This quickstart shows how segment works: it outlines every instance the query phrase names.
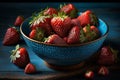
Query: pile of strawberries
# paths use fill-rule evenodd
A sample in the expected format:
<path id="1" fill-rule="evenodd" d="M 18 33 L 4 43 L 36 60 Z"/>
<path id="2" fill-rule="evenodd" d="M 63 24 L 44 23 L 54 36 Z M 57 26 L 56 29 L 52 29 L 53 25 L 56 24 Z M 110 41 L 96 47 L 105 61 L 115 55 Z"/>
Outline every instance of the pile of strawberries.
<path id="1" fill-rule="evenodd" d="M 79 15 L 78 16 L 78 11 L 76 7 L 72 4 L 65 4 L 67 5 L 63 5 L 58 9 L 51 7 L 48 8 L 40 11 L 32 16 L 32 20 L 29 22 L 31 31 L 29 34 L 29 37 L 35 40 L 46 43 L 51 44 L 60 44 L 58 45 L 65 44 L 78 44 L 94 40 L 100 37 L 100 33 L 97 27 L 99 23 L 98 20 L 98 19 L 94 13 L 90 10 L 85 10 L 87 11 L 83 12 Z"/>

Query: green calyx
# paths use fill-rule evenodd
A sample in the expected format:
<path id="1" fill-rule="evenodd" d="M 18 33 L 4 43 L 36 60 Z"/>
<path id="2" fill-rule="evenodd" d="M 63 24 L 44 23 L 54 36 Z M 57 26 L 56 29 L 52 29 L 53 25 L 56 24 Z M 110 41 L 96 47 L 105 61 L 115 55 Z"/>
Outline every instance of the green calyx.
<path id="1" fill-rule="evenodd" d="M 67 4 L 65 4 L 64 2 L 64 4 L 60 4 L 59 10 L 60 9 Z"/>
<path id="2" fill-rule="evenodd" d="M 15 49 L 10 52 L 11 54 L 10 59 L 11 57 L 11 62 L 17 60 L 15 59 L 20 57 L 20 55 L 18 51 L 19 47 L 20 48 L 19 44 L 17 45 L 16 45 Z"/>
<path id="3" fill-rule="evenodd" d="M 58 12 L 58 15 L 54 14 L 53 15 L 54 17 L 58 17 L 62 19 L 63 22 L 64 20 L 64 19 L 68 17 L 64 12 Z"/>
<path id="4" fill-rule="evenodd" d="M 91 21 L 93 24 L 92 25 L 98 26 L 99 24 L 97 16 L 93 13 L 91 15 L 90 13 Z"/>
<path id="5" fill-rule="evenodd" d="M 119 51 L 114 49 L 111 47 L 110 48 L 114 56 L 116 64 L 118 61 L 120 61 L 120 59 L 118 57 L 118 55 Z"/>
<path id="6" fill-rule="evenodd" d="M 82 28 L 80 31 L 80 42 L 83 43 L 87 41 L 87 37 L 86 39 L 85 34 Z"/>
<path id="7" fill-rule="evenodd" d="M 90 41 L 95 40 L 98 36 L 98 34 L 94 31 L 89 28 L 91 27 L 90 24 L 86 25 L 88 26 L 84 26 L 86 27 L 86 31 L 85 36 L 86 36 L 88 41 Z"/>
<path id="8" fill-rule="evenodd" d="M 39 41 L 43 41 L 45 31 L 44 30 L 40 28 L 36 28 L 36 34 L 34 39 Z"/>
<path id="9" fill-rule="evenodd" d="M 30 25 L 35 24 L 39 24 L 40 22 L 44 22 L 46 18 L 50 18 L 50 16 L 49 15 L 45 15 L 44 16 L 43 11 L 42 11 L 37 14 L 33 14 L 31 18 L 32 18 L 30 22 L 29 23 Z"/>
<path id="10" fill-rule="evenodd" d="M 68 17 L 75 18 L 78 16 L 78 11 L 79 10 L 76 9 L 72 10 L 68 15 L 70 16 Z"/>

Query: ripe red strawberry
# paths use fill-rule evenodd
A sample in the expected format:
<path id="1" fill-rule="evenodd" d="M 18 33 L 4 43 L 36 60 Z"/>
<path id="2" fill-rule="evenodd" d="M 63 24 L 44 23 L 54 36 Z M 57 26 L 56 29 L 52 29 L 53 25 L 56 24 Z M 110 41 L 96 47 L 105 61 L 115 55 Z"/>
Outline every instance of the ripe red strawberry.
<path id="1" fill-rule="evenodd" d="M 31 74 L 36 73 L 36 68 L 32 63 L 28 63 L 25 68 L 24 72 L 27 74 Z"/>
<path id="2" fill-rule="evenodd" d="M 30 61 L 28 53 L 26 49 L 27 48 L 22 47 L 21 48 L 18 44 L 15 49 L 10 52 L 12 53 L 10 57 L 11 58 L 11 62 L 17 66 L 21 68 L 25 68 L 25 67 Z"/>
<path id="3" fill-rule="evenodd" d="M 98 19 L 96 15 L 90 10 L 88 10 L 82 13 L 82 14 L 77 17 L 78 18 L 80 22 L 82 27 L 83 27 L 89 24 L 89 25 L 93 25 L 97 26 L 98 24 Z"/>
<path id="4" fill-rule="evenodd" d="M 117 57 L 117 51 L 113 49 L 109 46 L 103 46 L 100 51 L 100 52 L 98 60 L 98 64 L 103 65 L 110 65 L 114 64 L 117 59 L 116 55 Z"/>
<path id="5" fill-rule="evenodd" d="M 62 36 L 62 38 L 67 36 L 69 31 L 71 28 L 71 18 L 67 16 L 63 13 L 58 13 L 58 15 L 52 18 L 51 23 L 51 25 L 55 33 L 57 33 L 61 38 Z"/>
<path id="6" fill-rule="evenodd" d="M 72 26 L 77 26 L 81 27 L 80 21 L 76 18 L 75 18 L 71 20 Z"/>
<path id="7" fill-rule="evenodd" d="M 98 74 L 102 75 L 103 76 L 107 76 L 109 73 L 109 71 L 107 67 L 104 66 L 100 67 L 100 68 L 98 72 Z"/>
<path id="8" fill-rule="evenodd" d="M 54 8 L 51 7 L 46 9 L 45 8 L 44 15 L 48 15 L 53 16 L 53 14 L 57 14 L 59 12 Z"/>
<path id="9" fill-rule="evenodd" d="M 60 11 L 65 13 L 65 14 L 69 15 L 69 17 L 73 18 L 77 17 L 78 11 L 74 5 L 69 3 L 70 4 L 68 4 L 61 6 L 60 7 Z"/>
<path id="10" fill-rule="evenodd" d="M 18 16 L 17 17 L 14 23 L 15 26 L 20 26 L 24 20 L 24 17 L 20 15 Z"/>
<path id="11" fill-rule="evenodd" d="M 89 40 L 87 41 L 91 41 L 97 39 L 100 35 L 100 33 L 97 27 L 88 25 L 87 24 L 84 28 L 83 26 L 83 30 L 85 34 L 87 39 Z"/>
<path id="12" fill-rule="evenodd" d="M 44 32 L 41 28 L 37 28 L 30 31 L 32 32 L 29 33 L 29 37 L 32 39 L 39 40 L 37 41 L 42 41 L 44 37 Z"/>
<path id="13" fill-rule="evenodd" d="M 41 13 L 36 16 L 33 16 L 32 19 L 29 24 L 30 24 L 30 28 L 32 29 L 36 29 L 38 27 L 44 30 L 46 35 L 51 35 L 52 34 L 52 30 L 50 22 L 51 21 L 51 17 L 48 15 L 46 15 L 46 16 Z"/>
<path id="14" fill-rule="evenodd" d="M 75 26 L 70 30 L 67 41 L 68 44 L 79 43 L 80 41 L 80 28 L 81 27 Z"/>
<path id="15" fill-rule="evenodd" d="M 7 45 L 5 46 L 16 44 L 18 43 L 20 39 L 20 35 L 16 28 L 14 27 L 9 27 L 6 32 L 2 43 L 4 44 L 2 45 Z"/>
<path id="16" fill-rule="evenodd" d="M 52 34 L 54 35 L 50 35 L 45 41 L 45 43 L 52 44 L 57 44 L 62 45 L 60 44 L 65 44 L 67 43 L 63 40 L 65 39 L 63 39 L 59 36 L 56 34 Z"/>
<path id="17" fill-rule="evenodd" d="M 91 70 L 87 71 L 85 74 L 85 78 L 89 79 L 93 79 L 94 75 L 94 72 Z"/>

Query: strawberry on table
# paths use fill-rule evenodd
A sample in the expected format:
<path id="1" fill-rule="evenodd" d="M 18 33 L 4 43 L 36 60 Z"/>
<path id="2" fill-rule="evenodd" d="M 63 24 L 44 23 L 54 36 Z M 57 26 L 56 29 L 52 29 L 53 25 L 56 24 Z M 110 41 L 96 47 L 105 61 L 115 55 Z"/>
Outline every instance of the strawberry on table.
<path id="1" fill-rule="evenodd" d="M 38 28 L 31 30 L 30 34 L 29 32 L 29 37 L 32 39 L 36 40 L 41 41 L 44 39 L 44 30 L 42 30 L 42 29 L 38 27 Z"/>
<path id="2" fill-rule="evenodd" d="M 66 14 L 70 16 L 68 17 L 75 18 L 78 16 L 78 11 L 74 5 L 69 3 L 70 4 L 61 5 L 60 7 L 60 11 L 65 13 Z"/>
<path id="3" fill-rule="evenodd" d="M 48 15 L 53 16 L 53 14 L 56 14 L 57 16 L 58 12 L 55 8 L 50 7 L 50 8 L 45 9 L 44 11 L 44 15 Z"/>
<path id="4" fill-rule="evenodd" d="M 20 35 L 18 31 L 15 27 L 9 27 L 6 32 L 4 36 L 3 43 L 2 41 L 3 45 L 5 45 L 7 46 L 17 44 L 20 40 Z"/>
<path id="5" fill-rule="evenodd" d="M 45 40 L 45 43 L 52 44 L 57 44 L 61 45 L 62 44 L 66 44 L 65 40 L 60 37 L 59 35 L 55 34 L 51 35 Z"/>
<path id="6" fill-rule="evenodd" d="M 62 12 L 58 13 L 58 15 L 56 15 L 52 18 L 51 23 L 52 28 L 56 34 L 57 33 L 61 38 L 62 36 L 62 38 L 67 36 L 69 31 L 71 28 L 71 18 L 66 15 Z"/>
<path id="7" fill-rule="evenodd" d="M 12 63 L 21 68 L 25 68 L 26 65 L 30 62 L 29 55 L 26 49 L 27 48 L 21 47 L 18 45 L 17 45 L 14 50 L 11 51 L 11 57 L 10 55 L 11 61 Z"/>
<path id="8" fill-rule="evenodd" d="M 25 68 L 24 72 L 27 74 L 32 74 L 37 72 L 36 69 L 35 65 L 31 63 L 28 63 Z"/>
<path id="9" fill-rule="evenodd" d="M 24 20 L 24 17 L 20 15 L 18 16 L 17 17 L 14 23 L 15 26 L 20 26 Z"/>
<path id="10" fill-rule="evenodd" d="M 92 70 L 88 70 L 87 72 L 86 70 L 85 77 L 87 79 L 93 79 L 94 75 L 94 72 Z"/>
<path id="11" fill-rule="evenodd" d="M 78 18 L 80 22 L 82 27 L 83 27 L 89 24 L 91 25 L 98 26 L 98 19 L 96 15 L 90 10 L 86 10 L 85 12 L 81 13 L 82 14 L 77 17 Z"/>
<path id="12" fill-rule="evenodd" d="M 107 67 L 103 66 L 102 65 L 98 71 L 98 74 L 103 76 L 107 76 L 109 73 L 109 71 Z"/>
<path id="13" fill-rule="evenodd" d="M 98 64 L 103 65 L 110 65 L 114 64 L 117 60 L 117 55 L 118 51 L 109 46 L 103 46 L 100 51 L 99 57 L 98 60 Z"/>

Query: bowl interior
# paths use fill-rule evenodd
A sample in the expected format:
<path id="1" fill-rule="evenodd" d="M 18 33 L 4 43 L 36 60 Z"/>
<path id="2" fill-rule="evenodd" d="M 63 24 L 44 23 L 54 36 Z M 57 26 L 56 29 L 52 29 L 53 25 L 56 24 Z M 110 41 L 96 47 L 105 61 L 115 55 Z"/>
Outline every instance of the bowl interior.
<path id="1" fill-rule="evenodd" d="M 45 44 L 45 43 L 34 40 L 29 38 L 28 36 L 31 30 L 30 29 L 29 21 L 31 20 L 31 17 L 30 17 L 26 19 L 23 23 L 20 28 L 20 30 L 23 36 L 30 40 L 34 41 L 35 42 Z M 80 45 L 84 45 L 84 44 L 92 42 L 98 40 L 103 37 L 107 35 L 108 31 L 109 31 L 108 26 L 103 20 L 99 19 L 99 23 L 98 28 L 100 32 L 100 37 L 98 39 L 88 42 L 80 44 Z M 47 45 L 49 45 L 48 43 Z M 54 45 L 53 43 L 52 45 Z M 74 44 L 73 43 L 73 45 L 74 45 Z M 55 44 L 55 46 L 56 46 L 56 45 Z"/>

